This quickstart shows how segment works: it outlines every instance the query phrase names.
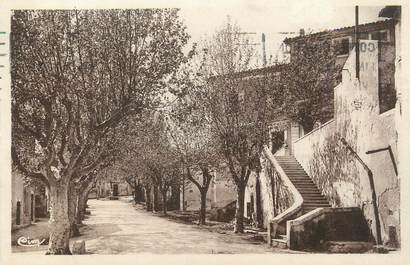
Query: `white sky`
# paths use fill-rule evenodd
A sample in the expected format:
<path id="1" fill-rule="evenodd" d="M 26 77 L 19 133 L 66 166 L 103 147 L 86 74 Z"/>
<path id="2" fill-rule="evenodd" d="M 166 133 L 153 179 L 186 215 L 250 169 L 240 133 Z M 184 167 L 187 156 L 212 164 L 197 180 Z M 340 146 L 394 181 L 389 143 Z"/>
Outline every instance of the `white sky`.
<path id="1" fill-rule="evenodd" d="M 257 32 L 252 42 L 261 43 L 261 34 L 265 32 L 266 38 L 266 48 L 267 60 L 271 54 L 274 60 L 276 54 L 280 55 L 280 45 L 284 38 L 296 35 L 291 35 L 279 34 L 279 32 L 299 32 L 299 29 L 304 28 L 306 33 L 311 32 L 317 32 L 327 29 L 331 29 L 354 25 L 354 6 L 345 7 L 341 6 L 321 5 L 316 5 L 312 1 L 308 5 L 301 3 L 297 5 L 277 6 L 257 5 L 250 2 L 239 6 L 224 6 L 206 5 L 181 8 L 181 15 L 187 26 L 187 31 L 192 37 L 191 42 L 200 42 L 201 38 L 211 35 L 227 21 L 227 17 L 230 16 L 232 22 L 236 22 L 244 32 Z M 361 6 L 359 9 L 359 23 L 367 23 L 383 19 L 378 17 L 378 13 L 384 6 Z M 256 46 L 256 49 L 261 50 L 261 46 Z"/>

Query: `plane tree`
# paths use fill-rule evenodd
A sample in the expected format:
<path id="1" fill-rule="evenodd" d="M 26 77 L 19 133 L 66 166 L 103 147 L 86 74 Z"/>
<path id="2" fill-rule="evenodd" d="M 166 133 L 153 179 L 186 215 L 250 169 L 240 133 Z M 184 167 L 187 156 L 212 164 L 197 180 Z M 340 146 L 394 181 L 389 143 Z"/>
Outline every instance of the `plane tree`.
<path id="1" fill-rule="evenodd" d="M 206 201 L 207 193 L 213 177 L 213 171 L 220 166 L 222 160 L 218 152 L 217 145 L 211 127 L 205 118 L 206 114 L 200 106 L 202 104 L 198 98 L 193 98 L 189 91 L 189 86 L 193 86 L 197 85 L 196 74 L 199 71 L 200 59 L 201 54 L 195 54 L 190 61 L 181 68 L 180 74 L 184 76 L 181 80 L 185 80 L 184 84 L 179 84 L 187 87 L 181 87 L 179 91 L 185 91 L 183 96 L 178 98 L 175 104 L 171 107 L 166 120 L 169 139 L 177 154 L 183 166 L 186 179 L 198 188 L 200 196 L 199 224 L 205 224 L 206 220 Z"/>
<path id="2" fill-rule="evenodd" d="M 51 212 L 50 219 L 50 238 L 47 254 L 69 254 L 70 221 L 69 214 L 70 183 L 77 182 L 97 168 L 102 163 L 111 159 L 112 149 L 110 138 L 114 133 L 115 128 L 125 123 L 130 116 L 140 115 L 143 110 L 155 108 L 160 102 L 160 98 L 166 89 L 166 80 L 185 59 L 183 48 L 187 41 L 188 36 L 176 9 L 144 9 L 140 10 L 38 10 L 34 11 L 20 10 L 12 12 L 11 24 L 12 151 L 13 163 L 26 177 L 40 181 L 49 188 Z"/>
<path id="3" fill-rule="evenodd" d="M 283 65 L 278 82 L 280 90 L 283 94 L 283 99 L 281 108 L 284 115 L 302 125 L 306 133 L 311 131 L 316 122 L 324 123 L 333 117 L 333 90 L 337 83 L 341 81 L 341 72 L 343 64 L 336 64 L 336 55 L 339 48 L 337 45 L 333 45 L 329 39 L 320 40 L 308 36 L 295 41 L 285 40 L 291 47 L 291 58 L 289 63 Z"/>
<path id="4" fill-rule="evenodd" d="M 228 167 L 233 182 L 236 188 L 237 196 L 234 232 L 244 233 L 244 204 L 245 190 L 251 171 L 256 171 L 260 168 L 259 159 L 263 145 L 267 143 L 269 135 L 268 125 L 271 118 L 271 106 L 274 101 L 269 96 L 271 80 L 267 73 L 259 73 L 249 71 L 253 68 L 252 59 L 255 53 L 249 39 L 244 35 L 239 27 L 229 21 L 207 41 L 201 44 L 202 62 L 198 72 L 199 82 L 189 90 L 190 98 L 198 100 L 197 106 L 201 109 L 204 119 L 209 125 L 219 153 Z"/>

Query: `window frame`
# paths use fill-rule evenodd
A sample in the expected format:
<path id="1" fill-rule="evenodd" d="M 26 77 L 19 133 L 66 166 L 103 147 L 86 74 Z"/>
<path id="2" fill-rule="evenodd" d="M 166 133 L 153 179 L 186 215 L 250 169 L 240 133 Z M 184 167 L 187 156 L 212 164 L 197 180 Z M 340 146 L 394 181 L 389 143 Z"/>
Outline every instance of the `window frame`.
<path id="1" fill-rule="evenodd" d="M 342 37 L 333 38 L 331 42 L 333 47 L 335 47 L 336 43 L 337 42 L 341 41 L 342 43 L 343 39 L 348 39 L 348 49 L 347 53 L 341 54 L 336 55 L 337 58 L 343 57 L 347 57 L 349 55 L 352 43 L 352 36 L 340 36 Z"/>

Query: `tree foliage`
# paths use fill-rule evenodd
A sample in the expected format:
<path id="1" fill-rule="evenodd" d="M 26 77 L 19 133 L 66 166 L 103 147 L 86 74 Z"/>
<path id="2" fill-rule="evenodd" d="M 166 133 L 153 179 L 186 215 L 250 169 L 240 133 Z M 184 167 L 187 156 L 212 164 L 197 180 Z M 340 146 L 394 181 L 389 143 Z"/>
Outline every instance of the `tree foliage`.
<path id="1" fill-rule="evenodd" d="M 15 11 L 12 18 L 12 93 L 13 143 L 14 157 L 19 164 L 32 177 L 38 177 L 47 182 L 51 166 L 65 173 L 85 174 L 111 153 L 109 137 L 117 137 L 114 132 L 115 127 L 130 115 L 141 113 L 142 109 L 153 108 L 159 104 L 160 97 L 166 89 L 166 81 L 184 59 L 182 48 L 188 39 L 176 10 L 148 9 L 150 10 L 99 10 L 37 11 Z M 37 161 L 32 166 L 28 163 L 33 161 Z"/>
<path id="2" fill-rule="evenodd" d="M 291 44 L 291 58 L 290 63 L 286 64 L 280 74 L 280 87 L 284 94 L 282 110 L 285 115 L 303 125 L 306 132 L 312 129 L 315 122 L 319 122 L 324 123 L 333 117 L 333 89 L 336 85 L 337 78 L 342 68 L 336 64 L 334 50 L 331 44 L 330 40 L 319 40 L 307 37 L 300 41 Z"/>

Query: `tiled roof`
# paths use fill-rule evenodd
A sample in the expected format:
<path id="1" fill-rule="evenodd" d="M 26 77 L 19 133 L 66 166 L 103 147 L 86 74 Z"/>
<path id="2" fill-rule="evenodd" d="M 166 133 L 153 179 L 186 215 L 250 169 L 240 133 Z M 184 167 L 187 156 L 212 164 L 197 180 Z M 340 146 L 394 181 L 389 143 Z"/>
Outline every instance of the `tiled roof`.
<path id="1" fill-rule="evenodd" d="M 347 26 L 349 27 L 344 27 L 340 28 L 327 30 L 310 34 L 302 36 L 299 36 L 291 38 L 287 38 L 283 41 L 287 44 L 290 43 L 306 38 L 320 37 L 330 33 L 340 32 L 345 31 L 354 30 L 354 26 Z M 376 26 L 383 25 L 383 24 L 387 25 L 391 23 L 395 20 L 389 19 L 385 19 L 387 20 L 384 20 L 373 22 L 363 24 L 359 24 L 359 31 L 363 31 L 366 28 L 370 28 Z"/>

